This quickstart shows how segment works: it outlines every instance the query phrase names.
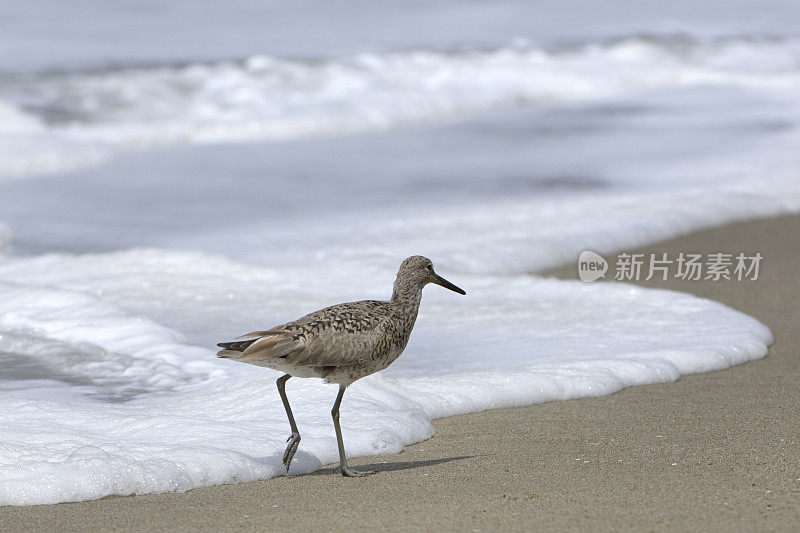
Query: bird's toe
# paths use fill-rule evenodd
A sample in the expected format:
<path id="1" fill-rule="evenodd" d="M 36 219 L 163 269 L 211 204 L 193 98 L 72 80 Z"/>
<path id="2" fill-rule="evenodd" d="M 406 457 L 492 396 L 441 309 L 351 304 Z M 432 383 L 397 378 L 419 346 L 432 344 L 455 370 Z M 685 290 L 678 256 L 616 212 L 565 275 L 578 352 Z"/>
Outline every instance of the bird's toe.
<path id="1" fill-rule="evenodd" d="M 337 469 L 343 476 L 348 477 L 362 477 L 376 473 L 376 471 L 359 471 L 351 469 L 347 467 L 342 468 Z"/>

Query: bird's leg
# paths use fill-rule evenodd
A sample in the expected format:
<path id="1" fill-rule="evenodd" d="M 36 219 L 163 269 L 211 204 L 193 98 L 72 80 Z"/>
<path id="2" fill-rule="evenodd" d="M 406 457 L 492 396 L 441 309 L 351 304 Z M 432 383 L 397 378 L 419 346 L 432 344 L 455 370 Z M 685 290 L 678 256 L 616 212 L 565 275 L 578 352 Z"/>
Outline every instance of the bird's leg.
<path id="1" fill-rule="evenodd" d="M 341 384 L 339 391 L 331 412 L 337 439 L 338 449 L 340 457 L 340 465 L 339 470 L 342 475 L 348 477 L 357 477 L 364 476 L 375 473 L 374 471 L 356 471 L 348 468 L 339 421 L 339 409 L 346 386 Z"/>
<path id="2" fill-rule="evenodd" d="M 286 412 L 290 425 L 292 433 L 287 440 L 288 444 L 283 455 L 283 463 L 286 469 L 287 474 L 293 457 L 297 451 L 301 438 L 293 416 L 285 390 L 285 384 L 292 376 L 286 373 L 285 375 L 277 379 L 276 384 Z"/>

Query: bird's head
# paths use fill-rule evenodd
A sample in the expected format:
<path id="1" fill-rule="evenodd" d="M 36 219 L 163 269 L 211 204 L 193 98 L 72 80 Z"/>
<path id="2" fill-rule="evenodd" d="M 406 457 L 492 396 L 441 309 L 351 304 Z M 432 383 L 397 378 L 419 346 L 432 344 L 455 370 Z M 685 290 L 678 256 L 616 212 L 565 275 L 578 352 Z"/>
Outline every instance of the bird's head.
<path id="1" fill-rule="evenodd" d="M 465 291 L 435 273 L 433 266 L 432 261 L 426 257 L 420 256 L 411 256 L 403 261 L 398 272 L 394 287 L 393 301 L 399 297 L 407 297 L 417 293 L 426 285 L 430 283 L 436 284 L 465 296 Z"/>

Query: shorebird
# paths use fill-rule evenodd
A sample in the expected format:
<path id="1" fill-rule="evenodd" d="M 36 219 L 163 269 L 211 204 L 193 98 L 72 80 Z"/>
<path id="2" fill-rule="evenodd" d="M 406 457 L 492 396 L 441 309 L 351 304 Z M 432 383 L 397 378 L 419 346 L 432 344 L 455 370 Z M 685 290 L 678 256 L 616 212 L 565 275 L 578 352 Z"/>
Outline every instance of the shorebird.
<path id="1" fill-rule="evenodd" d="M 412 256 L 402 262 L 395 281 L 390 301 L 368 300 L 339 304 L 316 311 L 293 321 L 262 331 L 256 331 L 238 337 L 232 341 L 217 344 L 223 349 L 217 353 L 219 357 L 274 369 L 284 373 L 276 382 L 292 431 L 282 458 L 286 474 L 301 440 L 285 390 L 285 383 L 292 377 L 315 377 L 340 386 L 331 413 L 337 440 L 340 462 L 339 471 L 343 476 L 354 477 L 375 473 L 367 471 L 361 472 L 348 468 L 339 420 L 339 409 L 346 388 L 356 380 L 384 369 L 399 357 L 406 346 L 417 317 L 423 289 L 430 282 L 464 295 L 465 291 L 435 273 L 430 259 L 420 256 Z"/>

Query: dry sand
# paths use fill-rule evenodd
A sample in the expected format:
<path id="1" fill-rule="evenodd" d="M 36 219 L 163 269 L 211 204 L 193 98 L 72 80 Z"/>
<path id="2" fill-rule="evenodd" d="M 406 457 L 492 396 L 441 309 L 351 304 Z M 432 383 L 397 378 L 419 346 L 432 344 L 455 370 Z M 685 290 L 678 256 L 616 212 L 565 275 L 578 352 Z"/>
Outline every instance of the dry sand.
<path id="1" fill-rule="evenodd" d="M 633 387 L 610 396 L 486 412 L 438 420 L 434 439 L 407 448 L 402 454 L 353 460 L 352 465 L 381 470 L 379 474 L 362 479 L 342 479 L 329 468 L 312 475 L 198 489 L 188 493 L 109 498 L 97 501 L 47 506 L 0 508 L 0 530 L 241 530 L 359 530 L 377 528 L 396 530 L 509 530 L 556 529 L 800 530 L 800 361 L 798 287 L 800 280 L 800 216 L 742 223 L 705 231 L 647 247 L 644 252 L 761 252 L 764 257 L 759 281 L 653 281 L 640 284 L 679 290 L 711 298 L 755 316 L 771 328 L 776 340 L 765 359 L 723 371 L 684 377 L 673 383 Z M 572 265 L 549 273 L 564 278 L 576 278 Z"/>

